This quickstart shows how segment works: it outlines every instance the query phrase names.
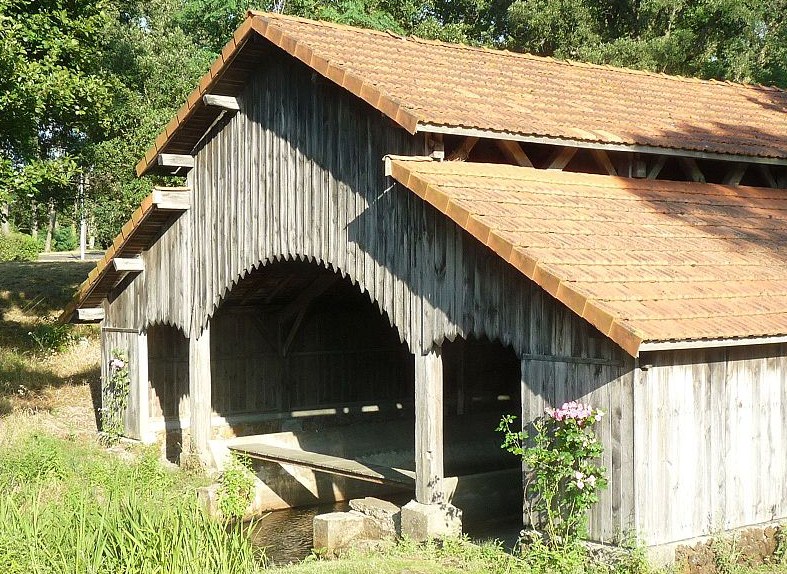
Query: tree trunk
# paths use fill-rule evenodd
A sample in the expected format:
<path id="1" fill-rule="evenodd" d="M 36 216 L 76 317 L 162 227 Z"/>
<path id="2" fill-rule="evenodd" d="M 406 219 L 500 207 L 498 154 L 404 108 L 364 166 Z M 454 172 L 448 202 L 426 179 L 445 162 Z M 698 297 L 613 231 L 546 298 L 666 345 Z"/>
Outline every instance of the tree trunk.
<path id="1" fill-rule="evenodd" d="M 37 239 L 38 235 L 38 206 L 37 202 L 34 198 L 31 202 L 31 215 L 32 219 L 31 224 L 31 236 Z"/>
<path id="2" fill-rule="evenodd" d="M 0 233 L 7 235 L 10 233 L 10 228 L 9 213 L 10 211 L 8 202 L 2 202 L 0 205 Z"/>
<path id="3" fill-rule="evenodd" d="M 52 249 L 52 239 L 56 221 L 56 212 L 54 200 L 50 199 L 48 207 L 48 221 L 46 237 L 44 251 L 49 253 Z"/>

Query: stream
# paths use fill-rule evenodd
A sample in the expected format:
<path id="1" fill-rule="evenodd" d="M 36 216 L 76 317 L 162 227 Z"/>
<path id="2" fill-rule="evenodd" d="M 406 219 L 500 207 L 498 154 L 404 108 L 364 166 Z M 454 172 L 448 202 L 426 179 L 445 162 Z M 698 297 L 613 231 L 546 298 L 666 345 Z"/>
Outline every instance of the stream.
<path id="1" fill-rule="evenodd" d="M 270 512 L 258 519 L 251 533 L 251 538 L 254 545 L 265 548 L 267 559 L 274 564 L 284 564 L 301 561 L 311 553 L 313 520 L 316 515 L 339 511 L 346 511 L 350 509 L 348 501 L 307 507 L 302 507 Z M 507 518 L 473 524 L 464 524 L 464 532 L 473 540 L 480 541 L 496 539 L 502 541 L 506 549 L 512 549 L 521 528 L 521 516 L 513 516 Z M 404 505 L 410 497 L 405 500 L 390 500 L 395 503 Z"/>

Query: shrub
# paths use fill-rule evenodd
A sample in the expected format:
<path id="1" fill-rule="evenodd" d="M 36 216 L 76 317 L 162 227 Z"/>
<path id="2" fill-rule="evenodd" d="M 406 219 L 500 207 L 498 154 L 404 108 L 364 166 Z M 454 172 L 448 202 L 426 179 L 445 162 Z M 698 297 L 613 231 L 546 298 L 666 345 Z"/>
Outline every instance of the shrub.
<path id="1" fill-rule="evenodd" d="M 218 503 L 222 516 L 228 519 L 242 519 L 248 507 L 253 500 L 255 489 L 255 482 L 254 475 L 251 469 L 251 463 L 248 457 L 232 453 L 229 461 L 219 480 Z"/>
<path id="2" fill-rule="evenodd" d="M 586 535 L 587 511 L 598 499 L 598 492 L 606 486 L 605 469 L 595 463 L 602 455 L 602 446 L 592 429 L 604 414 L 581 403 L 565 403 L 560 409 L 548 409 L 545 414 L 533 422 L 534 434 L 532 439 L 526 431 L 512 431 L 511 426 L 515 418 L 510 415 L 503 417 L 497 429 L 504 433 L 503 448 L 522 458 L 528 470 L 524 495 L 530 506 L 530 522 L 542 532 L 535 536 L 543 536 L 545 548 L 565 554 L 576 548 L 580 539 Z"/>
<path id="3" fill-rule="evenodd" d="M 37 259 L 41 249 L 36 239 L 28 235 L 17 233 L 12 233 L 8 235 L 0 234 L 0 262 L 5 261 L 33 261 Z"/>
<path id="4" fill-rule="evenodd" d="M 54 230 L 53 236 L 54 250 L 57 251 L 72 251 L 78 248 L 79 241 L 77 235 L 73 228 L 70 226 L 63 226 Z"/>

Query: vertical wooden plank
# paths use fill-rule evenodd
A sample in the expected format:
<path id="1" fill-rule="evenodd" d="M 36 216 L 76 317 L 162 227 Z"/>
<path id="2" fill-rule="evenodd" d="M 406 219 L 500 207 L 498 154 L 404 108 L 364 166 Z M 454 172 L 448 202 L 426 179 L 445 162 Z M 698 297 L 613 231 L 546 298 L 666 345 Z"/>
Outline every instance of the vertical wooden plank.
<path id="1" fill-rule="evenodd" d="M 191 451 L 205 461 L 208 455 L 208 443 L 211 431 L 211 346 L 210 321 L 199 334 L 193 333 L 189 340 L 189 402 Z"/>
<path id="2" fill-rule="evenodd" d="M 150 386 L 149 367 L 148 336 L 146 332 L 141 332 L 134 337 L 136 348 L 137 374 L 135 385 L 138 406 L 137 413 L 137 431 L 138 437 L 144 444 L 151 444 L 155 442 L 155 433 L 151 432 L 149 423 L 150 417 L 150 409 L 149 390 Z"/>
<path id="3" fill-rule="evenodd" d="M 415 353 L 415 415 L 416 501 L 425 504 L 439 503 L 442 499 L 443 461 L 443 363 L 440 349 L 436 348 L 426 354 Z"/>

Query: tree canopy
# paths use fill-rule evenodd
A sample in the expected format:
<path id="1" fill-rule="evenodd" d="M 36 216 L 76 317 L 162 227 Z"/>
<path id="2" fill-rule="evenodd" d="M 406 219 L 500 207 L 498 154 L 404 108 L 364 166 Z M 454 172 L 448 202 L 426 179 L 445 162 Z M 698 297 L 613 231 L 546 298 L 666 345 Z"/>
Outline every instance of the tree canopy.
<path id="1" fill-rule="evenodd" d="M 107 244 L 141 197 L 150 190 L 151 182 L 134 178 L 133 167 L 160 129 L 179 106 L 245 15 L 248 2 L 233 0 L 0 0 L 0 206 L 10 201 L 12 223 L 24 230 L 41 216 L 35 206 L 48 202 L 67 216 L 72 212 L 79 178 L 86 180 L 86 201 L 98 243 Z M 254 8 L 444 40 L 697 77 L 787 86 L 787 0 L 269 0 L 251 4 Z"/>

